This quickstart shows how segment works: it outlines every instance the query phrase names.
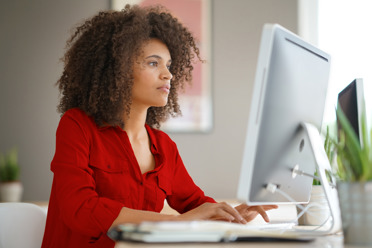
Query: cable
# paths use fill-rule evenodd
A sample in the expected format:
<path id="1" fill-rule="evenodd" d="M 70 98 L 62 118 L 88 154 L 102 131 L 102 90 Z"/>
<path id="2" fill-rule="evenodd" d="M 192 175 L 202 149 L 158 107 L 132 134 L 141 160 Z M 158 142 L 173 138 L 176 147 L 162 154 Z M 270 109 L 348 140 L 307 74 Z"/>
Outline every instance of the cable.
<path id="1" fill-rule="evenodd" d="M 299 170 L 297 164 L 292 170 L 292 178 L 294 174 L 302 176 L 306 176 L 314 179 L 320 182 L 322 181 L 320 177 L 310 174 L 302 170 Z M 328 183 L 332 188 L 336 188 L 336 184 L 334 182 L 330 182 L 332 181 L 332 177 Z"/>
<path id="2" fill-rule="evenodd" d="M 277 185 L 270 183 L 266 185 L 266 190 L 273 194 L 277 192 L 278 193 L 279 193 L 284 197 L 291 202 L 296 203 L 296 200 L 295 200 L 289 195 L 285 192 L 280 189 L 279 188 Z M 321 204 L 314 202 L 309 204 L 305 207 L 299 204 L 296 204 L 296 206 L 300 208 L 302 211 L 297 215 L 296 220 L 297 221 L 298 221 L 300 217 L 304 214 L 311 208 L 315 206 L 322 206 Z M 331 216 L 330 210 L 328 216 L 326 219 L 322 224 L 311 230 L 302 230 L 300 231 L 308 232 L 312 232 L 317 230 L 321 228 L 326 225 Z M 309 212 L 307 213 L 319 220 L 319 216 L 317 216 Z M 332 217 L 332 222 L 334 221 Z"/>

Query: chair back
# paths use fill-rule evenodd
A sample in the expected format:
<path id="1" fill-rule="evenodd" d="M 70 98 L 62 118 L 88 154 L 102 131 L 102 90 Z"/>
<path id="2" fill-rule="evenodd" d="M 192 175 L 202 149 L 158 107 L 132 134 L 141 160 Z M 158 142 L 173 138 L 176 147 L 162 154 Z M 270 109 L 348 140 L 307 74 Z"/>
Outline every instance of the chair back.
<path id="1" fill-rule="evenodd" d="M 10 202 L 8 203 L 0 203 L 0 248 L 40 248 L 42 241 L 45 227 L 46 217 L 46 211 L 37 205 L 29 203 L 18 203 Z"/>

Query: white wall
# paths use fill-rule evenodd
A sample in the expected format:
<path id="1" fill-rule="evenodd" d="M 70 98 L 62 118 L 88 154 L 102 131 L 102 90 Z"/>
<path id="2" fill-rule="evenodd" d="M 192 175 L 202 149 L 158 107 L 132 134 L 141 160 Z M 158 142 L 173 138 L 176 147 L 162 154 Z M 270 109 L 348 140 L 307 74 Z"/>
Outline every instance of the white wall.
<path id="1" fill-rule="evenodd" d="M 0 1 L 0 151 L 3 152 L 13 146 L 17 145 L 19 150 L 19 161 L 21 165 L 21 180 L 24 184 L 24 200 L 45 200 L 49 198 L 52 176 L 49 167 L 54 153 L 55 133 L 59 118 L 56 108 L 58 100 L 58 89 L 54 86 L 62 71 L 63 66 L 59 59 L 64 55 L 65 42 L 69 38 L 71 29 L 77 22 L 96 13 L 100 9 L 107 9 L 109 5 L 107 0 L 17 0 L 13 1 Z"/>
<path id="2" fill-rule="evenodd" d="M 58 90 L 54 85 L 62 71 L 62 65 L 59 61 L 63 54 L 66 39 L 68 38 L 71 27 L 81 20 L 94 14 L 99 10 L 108 8 L 109 0 L 17 0 L 15 1 L 1 1 L 0 6 L 0 152 L 15 145 L 19 147 L 19 158 L 22 169 L 21 179 L 25 186 L 24 200 L 33 201 L 48 200 L 52 178 L 49 168 L 54 151 L 55 133 L 59 118 L 56 109 L 58 98 Z M 233 198 L 235 193 L 243 148 L 245 131 L 262 25 L 267 22 L 276 22 L 297 33 L 297 0 L 212 0 L 212 84 L 214 107 L 214 128 L 209 134 L 171 134 L 178 146 L 182 157 L 195 182 L 208 194 L 217 198 Z"/>

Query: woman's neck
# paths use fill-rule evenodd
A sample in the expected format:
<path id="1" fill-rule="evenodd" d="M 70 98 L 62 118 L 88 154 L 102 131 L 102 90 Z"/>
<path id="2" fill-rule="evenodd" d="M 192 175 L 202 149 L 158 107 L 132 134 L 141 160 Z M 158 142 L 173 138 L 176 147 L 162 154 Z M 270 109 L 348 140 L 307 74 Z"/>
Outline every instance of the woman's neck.
<path id="1" fill-rule="evenodd" d="M 127 115 L 124 116 L 125 123 L 124 126 L 124 130 L 127 134 L 130 140 L 134 140 L 143 138 L 145 134 L 147 137 L 147 132 L 145 128 L 146 119 L 147 115 L 147 109 L 136 109 L 132 107 L 129 116 Z"/>

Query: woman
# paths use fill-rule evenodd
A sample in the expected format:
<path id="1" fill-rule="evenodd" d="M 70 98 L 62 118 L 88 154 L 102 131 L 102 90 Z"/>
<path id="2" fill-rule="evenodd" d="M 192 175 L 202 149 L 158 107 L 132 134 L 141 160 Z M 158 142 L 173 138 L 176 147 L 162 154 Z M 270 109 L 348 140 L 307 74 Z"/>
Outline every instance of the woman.
<path id="1" fill-rule="evenodd" d="M 169 117 L 180 114 L 176 91 L 191 79 L 192 61 L 195 54 L 199 59 L 199 51 L 191 34 L 180 22 L 161 8 L 142 8 L 128 5 L 120 12 L 102 12 L 78 27 L 68 43 L 68 50 L 64 57 L 65 69 L 58 83 L 61 94 L 59 109 L 62 115 L 56 134 L 56 150 L 51 166 L 54 176 L 48 211 L 47 222 L 42 247 L 114 247 L 114 242 L 108 238 L 106 234 L 109 228 L 121 223 L 138 223 L 142 221 L 203 220 L 213 219 L 245 223 L 260 214 L 268 221 L 265 211 L 276 206 L 250 207 L 244 204 L 234 208 L 225 203 L 217 203 L 196 186 L 184 167 L 175 144 L 166 134 L 156 129 Z M 160 214 L 165 198 L 169 205 L 181 214 L 176 216 Z"/>

